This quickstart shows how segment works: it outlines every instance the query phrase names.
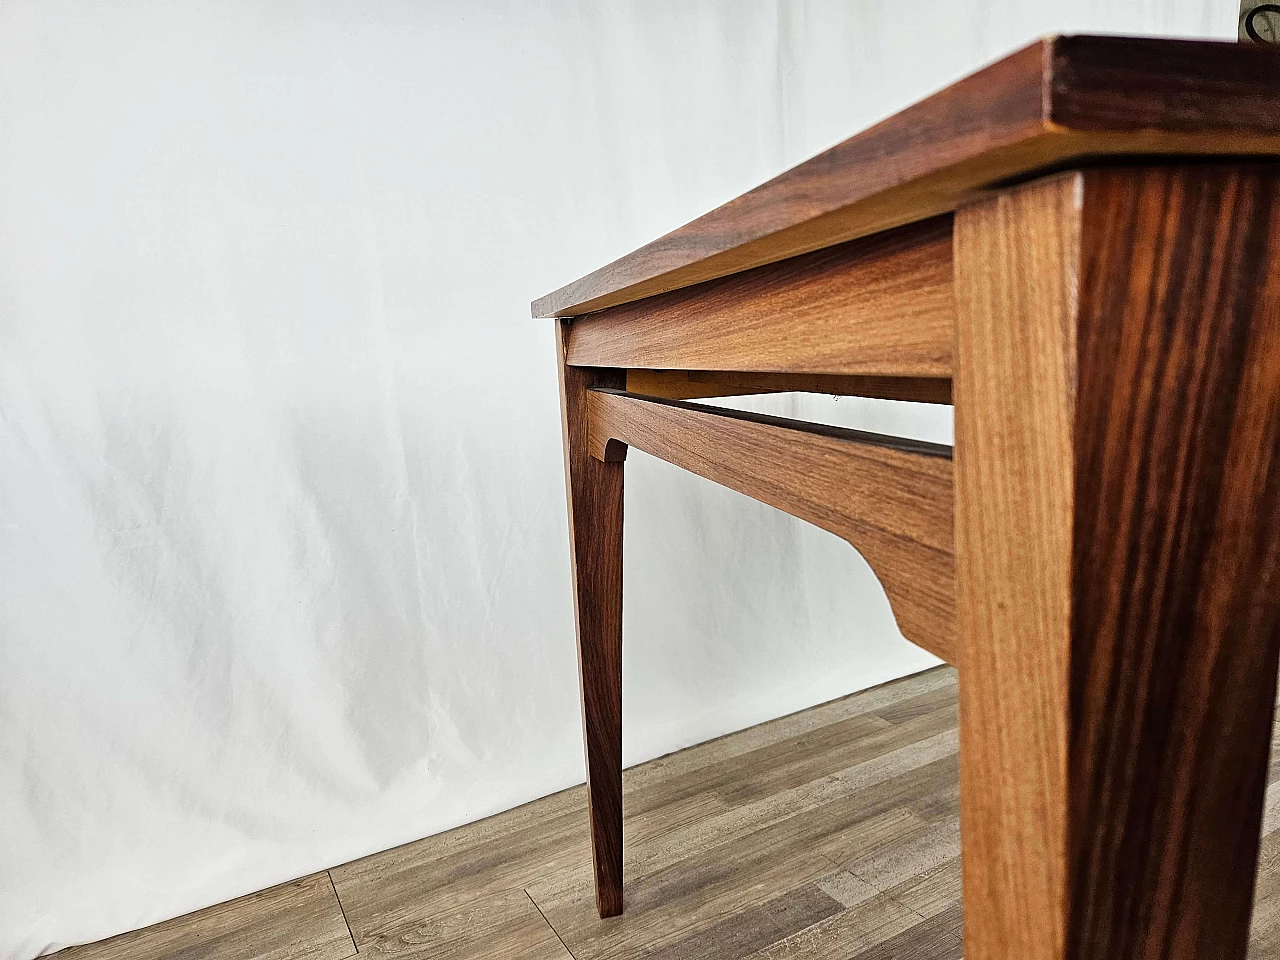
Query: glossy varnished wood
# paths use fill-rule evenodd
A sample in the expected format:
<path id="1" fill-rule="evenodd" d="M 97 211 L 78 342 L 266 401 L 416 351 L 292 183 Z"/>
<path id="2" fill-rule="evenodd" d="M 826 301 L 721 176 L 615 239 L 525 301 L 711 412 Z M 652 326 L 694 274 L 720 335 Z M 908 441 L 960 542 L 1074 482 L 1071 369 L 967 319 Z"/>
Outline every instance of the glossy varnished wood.
<path id="1" fill-rule="evenodd" d="M 1262 810 L 1280 634 L 1280 167 L 1092 173 L 1084 181 L 1075 443 L 1075 506 L 1073 538 L 1069 860 L 1074 883 L 1068 920 L 1069 957 L 1244 955 Z"/>
<path id="2" fill-rule="evenodd" d="M 580 685 L 588 786 L 590 825 L 600 916 L 614 916 L 622 911 L 622 653 L 622 574 L 623 464 L 601 461 L 589 456 L 587 399 L 589 387 L 625 387 L 625 371 L 571 367 L 565 361 L 565 336 L 568 323 L 560 322 L 557 327 L 562 422 L 579 661 Z"/>
<path id="3" fill-rule="evenodd" d="M 615 445 L 627 444 L 783 510 L 842 537 L 862 553 L 883 584 L 903 635 L 947 661 L 955 662 L 952 466 L 949 447 L 677 401 L 593 389 L 588 394 L 589 448 L 597 458 L 620 460 L 624 452 Z"/>
<path id="4" fill-rule="evenodd" d="M 1261 729 L 1269 715 L 1276 653 L 1276 372 L 1274 172 L 1244 165 L 1244 155 L 1280 156 L 1280 51 L 1207 43 L 1084 37 L 1047 40 L 1021 51 L 666 237 L 533 305 L 536 314 L 573 315 L 565 356 L 570 366 L 627 369 L 627 381 L 672 396 L 766 390 L 816 376 L 895 386 L 911 380 L 951 386 L 957 410 L 956 528 L 966 544 L 957 575 L 959 642 L 964 668 L 966 881 L 972 888 L 970 953 L 980 958 L 1240 957 L 1250 888 L 1241 853 L 1256 841 Z M 629 442 L 803 516 L 833 509 L 832 484 L 805 485 L 838 460 L 829 433 L 596 392 L 588 399 L 600 459 L 618 466 Z M 924 567 L 877 560 L 862 543 L 910 637 L 917 603 L 894 595 Z M 918 506 L 904 506 L 880 532 L 895 533 Z M 1051 171 L 1083 162 L 1100 169 L 1058 177 Z M 1225 154 L 1233 167 L 1191 167 Z"/>
<path id="5" fill-rule="evenodd" d="M 950 378 L 954 321 L 950 217 L 944 217 L 637 302 L 614 307 L 576 320 L 570 328 L 567 355 L 570 364 L 612 367 L 857 375 L 879 377 Z"/>
<path id="6" fill-rule="evenodd" d="M 679 229 L 533 303 L 534 316 L 568 316 L 584 314 L 710 280 L 948 212 L 990 186 L 1051 167 L 1116 155 L 1280 154 L 1280 49 L 1213 42 L 1078 36 L 1044 39 L 876 125 Z"/>
<path id="7" fill-rule="evenodd" d="M 1069 606 L 1072 483 L 1071 412 L 1066 405 L 1074 391 L 1075 363 L 1065 355 L 1075 346 L 1075 269 L 1079 251 L 1079 179 L 1071 175 L 1006 194 L 996 201 L 961 212 L 957 219 L 962 256 L 957 278 L 962 342 L 958 351 L 956 508 L 958 624 L 973 646 L 966 667 L 962 775 L 966 805 L 966 887 L 970 929 L 980 957 L 993 960 L 1016 956 L 1039 960 L 1060 955 L 1065 929 L 1065 883 L 1068 651 L 1063 637 Z M 1007 442 L 1020 456 L 999 463 L 994 447 Z M 1055 403 L 1037 403 L 1036 396 L 1054 397 Z"/>
<path id="8" fill-rule="evenodd" d="M 1244 958 L 1280 638 L 1280 171 L 1270 166 L 1091 170 L 1017 188 L 957 214 L 958 371 L 955 383 L 958 611 L 965 650 L 961 714 L 968 955 L 969 959 Z"/>

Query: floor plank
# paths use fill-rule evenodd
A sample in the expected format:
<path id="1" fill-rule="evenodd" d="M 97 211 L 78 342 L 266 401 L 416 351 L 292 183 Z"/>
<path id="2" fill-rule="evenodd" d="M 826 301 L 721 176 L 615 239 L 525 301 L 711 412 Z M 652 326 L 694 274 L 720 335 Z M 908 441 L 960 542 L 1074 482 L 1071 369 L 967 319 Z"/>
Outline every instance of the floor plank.
<path id="1" fill-rule="evenodd" d="M 877 896 L 766 947 L 751 955 L 753 960 L 841 960 L 905 936 L 910 941 L 912 930 L 918 930 L 924 921 L 902 905 L 883 895 Z"/>
<path id="2" fill-rule="evenodd" d="M 322 872 L 182 917 L 90 945 L 69 948 L 55 955 L 63 960 L 270 960 L 347 960 L 357 953 L 328 874 Z"/>
<path id="3" fill-rule="evenodd" d="M 574 960 L 533 902 L 522 889 L 480 895 L 461 906 L 454 905 L 440 912 L 411 911 L 384 923 L 381 929 L 366 932 L 359 941 L 359 957 L 426 960 Z"/>
<path id="4" fill-rule="evenodd" d="M 586 791 L 581 786 L 452 831 L 366 857 L 330 870 L 357 944 L 388 935 L 395 925 L 413 918 L 462 908 L 484 897 L 512 890 L 521 890 L 543 876 L 574 869 L 590 870 L 590 839 L 585 828 Z"/>
<path id="5" fill-rule="evenodd" d="M 626 848 L 626 913 L 602 922 L 594 912 L 584 790 L 578 787 L 453 831 L 364 858 L 321 875 L 64 955 L 75 960 L 290 960 L 294 957 L 342 960 L 355 952 L 337 901 L 345 911 L 360 956 L 430 960 L 633 960 L 846 960 L 958 960 L 962 955 L 963 917 L 960 858 L 955 672 L 942 667 L 695 747 L 627 771 L 624 780 Z M 1251 960 L 1280 960 L 1280 753 L 1274 747 L 1250 952 Z"/>

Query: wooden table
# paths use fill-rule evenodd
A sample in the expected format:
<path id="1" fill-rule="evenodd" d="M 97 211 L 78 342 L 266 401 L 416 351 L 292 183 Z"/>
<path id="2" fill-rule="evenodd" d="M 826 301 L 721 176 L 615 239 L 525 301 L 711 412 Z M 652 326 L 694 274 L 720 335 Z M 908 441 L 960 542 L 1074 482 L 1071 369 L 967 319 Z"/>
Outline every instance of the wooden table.
<path id="1" fill-rule="evenodd" d="M 535 317 L 556 317 L 597 904 L 602 917 L 622 912 L 621 655 L 623 461 L 630 444 L 834 532 L 862 552 L 882 581 L 904 635 L 959 667 L 966 957 L 973 960 L 1245 957 L 1280 645 L 1280 50 L 1231 44 L 1080 36 L 1041 40 L 532 305 Z M 955 404 L 955 449 L 689 403 L 700 397 L 796 390 Z"/>

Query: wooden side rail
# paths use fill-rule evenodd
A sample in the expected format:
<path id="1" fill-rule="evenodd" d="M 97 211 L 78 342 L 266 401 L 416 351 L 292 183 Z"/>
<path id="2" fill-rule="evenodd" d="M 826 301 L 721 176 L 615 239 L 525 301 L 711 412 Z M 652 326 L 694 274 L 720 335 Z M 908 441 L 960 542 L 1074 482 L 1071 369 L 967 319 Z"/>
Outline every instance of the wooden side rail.
<path id="1" fill-rule="evenodd" d="M 862 397 L 939 404 L 952 404 L 952 381 L 948 378 L 932 378 L 719 371 L 641 369 L 629 369 L 626 373 L 627 390 L 633 393 L 678 400 L 791 392 Z"/>
<path id="2" fill-rule="evenodd" d="M 946 379 L 951 377 L 955 316 L 952 258 L 952 218 L 947 216 L 658 296 L 576 318 L 568 333 L 567 360 L 573 366 L 850 375 L 881 377 Z"/>
<path id="3" fill-rule="evenodd" d="M 880 578 L 904 636 L 950 663 L 958 660 L 955 640 L 952 466 L 951 447 L 599 388 L 587 391 L 588 449 L 595 459 L 611 463 L 624 459 L 627 444 L 782 510 L 838 535 L 859 550 Z"/>

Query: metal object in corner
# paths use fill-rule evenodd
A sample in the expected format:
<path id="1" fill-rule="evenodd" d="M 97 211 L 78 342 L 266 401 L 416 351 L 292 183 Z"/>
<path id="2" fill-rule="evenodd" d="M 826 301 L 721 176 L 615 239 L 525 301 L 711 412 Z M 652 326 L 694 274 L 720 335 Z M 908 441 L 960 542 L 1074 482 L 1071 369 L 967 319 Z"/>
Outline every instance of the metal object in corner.
<path id="1" fill-rule="evenodd" d="M 1280 2 L 1268 2 L 1268 0 L 1242 0 L 1239 24 L 1239 41 L 1246 43 L 1280 44 Z"/>

